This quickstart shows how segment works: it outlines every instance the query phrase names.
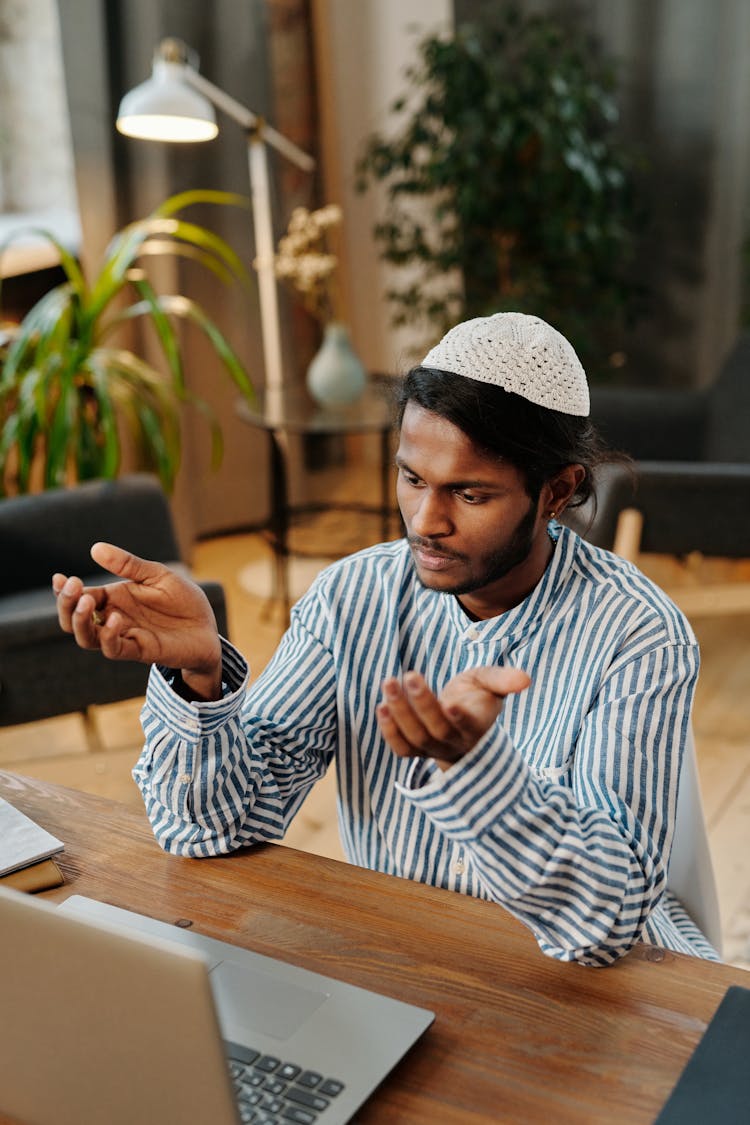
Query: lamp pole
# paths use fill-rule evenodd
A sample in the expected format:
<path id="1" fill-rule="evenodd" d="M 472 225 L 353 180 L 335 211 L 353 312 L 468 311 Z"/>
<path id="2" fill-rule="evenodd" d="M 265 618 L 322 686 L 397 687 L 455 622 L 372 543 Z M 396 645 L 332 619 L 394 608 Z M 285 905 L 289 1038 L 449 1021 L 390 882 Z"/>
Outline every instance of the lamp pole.
<path id="1" fill-rule="evenodd" d="M 247 108 L 200 75 L 193 67 L 184 62 L 182 69 L 182 79 L 240 125 L 246 133 L 248 149 L 248 162 L 256 253 L 255 267 L 258 275 L 262 339 L 267 392 L 272 396 L 284 389 L 281 336 L 277 286 L 274 266 L 275 248 L 274 243 L 268 161 L 266 144 L 270 144 L 289 160 L 305 171 L 313 171 L 315 167 L 314 159 Z"/>

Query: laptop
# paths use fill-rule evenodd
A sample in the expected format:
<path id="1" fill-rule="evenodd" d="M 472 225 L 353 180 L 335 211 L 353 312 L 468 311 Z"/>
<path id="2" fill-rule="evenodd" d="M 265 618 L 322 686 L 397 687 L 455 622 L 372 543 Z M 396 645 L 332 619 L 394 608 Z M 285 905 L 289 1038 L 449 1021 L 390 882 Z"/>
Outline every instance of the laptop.
<path id="1" fill-rule="evenodd" d="M 166 1125 L 236 1125 L 240 1122 L 290 1125 L 343 1125 L 434 1020 L 434 1013 L 193 932 L 75 894 L 58 906 L 0 887 L 0 957 L 4 969 L 0 1000 L 0 1111 L 30 1125 L 133 1125 L 138 1122 Z"/>

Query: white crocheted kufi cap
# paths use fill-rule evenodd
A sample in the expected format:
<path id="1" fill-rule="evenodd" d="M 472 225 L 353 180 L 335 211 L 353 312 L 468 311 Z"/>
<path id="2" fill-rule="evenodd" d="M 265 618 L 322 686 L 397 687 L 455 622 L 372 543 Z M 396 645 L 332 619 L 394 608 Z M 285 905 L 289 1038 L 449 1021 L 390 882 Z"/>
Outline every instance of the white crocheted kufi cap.
<path id="1" fill-rule="evenodd" d="M 487 383 L 495 384 L 536 404 L 569 415 L 588 416 L 590 410 L 588 385 L 585 372 L 572 346 L 565 337 L 540 318 L 515 312 L 508 312 L 468 320 L 453 327 L 422 361 L 422 366 L 435 368 Z"/>

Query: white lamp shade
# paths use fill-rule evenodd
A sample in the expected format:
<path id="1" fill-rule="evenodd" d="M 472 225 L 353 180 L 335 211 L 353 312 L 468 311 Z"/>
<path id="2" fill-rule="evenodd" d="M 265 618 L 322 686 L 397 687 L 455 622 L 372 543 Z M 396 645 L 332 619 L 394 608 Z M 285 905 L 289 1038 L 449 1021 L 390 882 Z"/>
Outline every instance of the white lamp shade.
<path id="1" fill-rule="evenodd" d="M 214 111 L 210 102 L 183 81 L 184 64 L 155 59 L 152 76 L 125 95 L 121 101 L 116 124 L 119 132 L 132 137 L 173 142 L 207 141 L 214 138 L 218 132 Z"/>

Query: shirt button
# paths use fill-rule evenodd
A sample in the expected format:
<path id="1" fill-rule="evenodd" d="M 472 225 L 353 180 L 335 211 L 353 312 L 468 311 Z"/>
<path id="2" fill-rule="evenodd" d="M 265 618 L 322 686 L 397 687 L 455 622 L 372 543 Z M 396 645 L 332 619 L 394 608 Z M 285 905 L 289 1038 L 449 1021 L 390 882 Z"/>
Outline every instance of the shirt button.
<path id="1" fill-rule="evenodd" d="M 189 784 L 192 780 L 191 775 L 186 773 L 181 775 L 180 779 L 182 783 Z"/>
<path id="2" fill-rule="evenodd" d="M 478 639 L 479 635 L 478 631 L 475 627 L 471 626 L 466 631 L 465 637 L 469 640 L 474 641 Z"/>

